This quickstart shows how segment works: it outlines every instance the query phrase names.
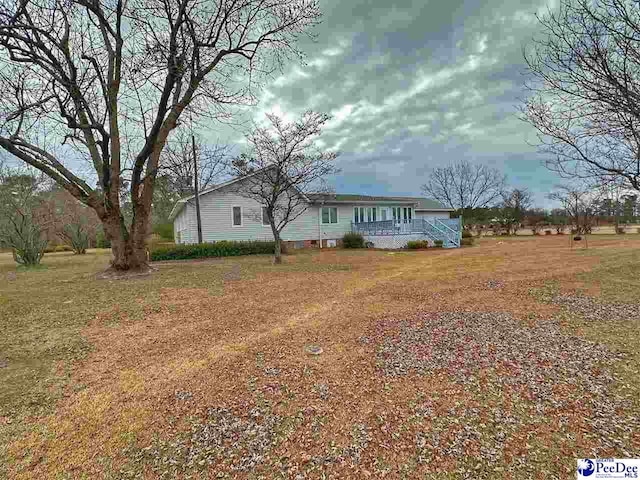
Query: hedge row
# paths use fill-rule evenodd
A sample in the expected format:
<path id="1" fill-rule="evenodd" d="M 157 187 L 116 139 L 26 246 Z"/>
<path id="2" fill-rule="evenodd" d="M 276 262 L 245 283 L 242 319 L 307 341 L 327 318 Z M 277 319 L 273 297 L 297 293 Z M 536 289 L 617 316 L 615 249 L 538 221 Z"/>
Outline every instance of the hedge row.
<path id="1" fill-rule="evenodd" d="M 426 240 L 413 240 L 407 242 L 407 248 L 410 249 L 425 249 L 429 248 L 429 242 Z"/>
<path id="2" fill-rule="evenodd" d="M 407 249 L 416 249 L 439 248 L 443 248 L 443 240 L 437 240 L 433 241 L 433 245 L 431 246 L 428 240 L 415 240 L 413 241 L 407 241 Z"/>
<path id="3" fill-rule="evenodd" d="M 273 254 L 275 250 L 275 243 L 267 241 L 220 241 L 213 243 L 207 243 L 187 245 L 177 245 L 170 247 L 161 247 L 150 252 L 151 261 L 176 260 L 215 257 L 235 256 L 257 254 Z"/>

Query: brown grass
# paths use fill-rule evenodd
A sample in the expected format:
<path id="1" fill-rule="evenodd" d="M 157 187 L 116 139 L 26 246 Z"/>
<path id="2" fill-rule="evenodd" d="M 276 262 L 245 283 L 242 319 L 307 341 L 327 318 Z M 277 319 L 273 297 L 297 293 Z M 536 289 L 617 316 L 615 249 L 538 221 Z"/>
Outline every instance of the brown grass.
<path id="1" fill-rule="evenodd" d="M 482 240 L 480 246 L 459 250 L 400 252 L 329 250 L 287 256 L 285 265 L 274 267 L 268 257 L 246 257 L 203 262 L 162 263 L 148 280 L 98 281 L 93 275 L 107 264 L 107 255 L 93 251 L 84 257 L 56 253 L 45 257 L 46 271 L 20 272 L 16 281 L 6 282 L 6 273 L 13 269 L 9 256 L 0 256 L 0 326 L 5 334 L 0 341 L 0 361 L 6 359 L 9 366 L 0 370 L 0 462 L 9 478 L 120 478 L 127 469 L 153 479 L 150 468 L 132 460 L 131 454 L 159 438 L 169 438 L 188 427 L 188 419 L 201 416 L 208 407 L 226 407 L 241 415 L 256 405 L 266 405 L 283 418 L 296 419 L 262 465 L 253 474 L 273 478 L 278 470 L 274 459 L 285 457 L 301 471 L 312 456 L 349 444 L 354 424 L 363 423 L 372 428 L 372 438 L 359 463 L 327 466 L 327 473 L 335 478 L 382 476 L 401 478 L 430 473 L 433 478 L 454 478 L 456 468 L 469 459 L 444 458 L 427 464 L 417 464 L 413 444 L 417 427 L 409 423 L 410 406 L 424 397 L 435 399 L 439 413 L 446 419 L 448 409 L 460 402 L 471 406 L 479 399 L 442 375 L 388 378 L 376 368 L 375 347 L 360 340 L 378 327 L 382 319 L 403 319 L 419 311 L 504 311 L 527 323 L 555 315 L 559 308 L 544 301 L 544 292 L 577 289 L 616 300 L 636 298 L 640 292 L 640 274 L 628 265 L 638 259 L 639 238 L 628 234 L 624 238 L 603 236 L 589 239 L 589 249 L 569 249 L 566 236 L 507 240 L 500 238 Z M 528 453 L 538 469 L 563 478 L 573 477 L 574 460 L 590 442 L 579 435 L 574 445 L 555 437 L 551 424 L 516 433 L 507 444 L 508 452 L 517 452 L 529 441 Z M 567 318 L 566 327 L 588 338 L 599 338 L 615 349 L 629 349 L 640 336 L 622 321 L 613 331 Z M 638 371 L 638 357 L 630 357 L 619 372 L 626 376 Z M 305 344 L 320 344 L 325 352 L 317 358 L 304 355 Z M 327 384 L 331 395 L 325 400 L 318 398 L 316 384 Z M 191 392 L 189 401 L 176 400 L 175 391 Z M 281 374 L 273 377 L 264 374 L 264 367 L 277 367 Z M 503 289 L 486 288 L 488 280 L 503 281 Z M 479 451 L 469 444 L 468 458 L 479 456 Z M 311 471 L 312 478 L 318 478 L 321 470 Z"/>

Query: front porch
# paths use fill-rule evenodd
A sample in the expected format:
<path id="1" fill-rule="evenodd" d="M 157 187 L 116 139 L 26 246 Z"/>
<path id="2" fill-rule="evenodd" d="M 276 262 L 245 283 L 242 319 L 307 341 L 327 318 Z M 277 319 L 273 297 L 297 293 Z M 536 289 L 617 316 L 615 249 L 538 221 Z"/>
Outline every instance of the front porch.
<path id="1" fill-rule="evenodd" d="M 460 246 L 462 227 L 460 218 L 450 219 L 424 218 L 405 220 L 389 220 L 369 222 L 352 223 L 352 231 L 361 234 L 369 241 L 375 242 L 373 237 L 386 245 L 394 245 L 394 247 L 382 247 L 385 248 L 403 248 L 407 241 L 417 239 L 424 239 L 433 243 L 437 240 L 442 240 L 444 248 L 455 248 Z M 380 238 L 381 237 L 395 237 L 404 236 L 395 240 Z"/>

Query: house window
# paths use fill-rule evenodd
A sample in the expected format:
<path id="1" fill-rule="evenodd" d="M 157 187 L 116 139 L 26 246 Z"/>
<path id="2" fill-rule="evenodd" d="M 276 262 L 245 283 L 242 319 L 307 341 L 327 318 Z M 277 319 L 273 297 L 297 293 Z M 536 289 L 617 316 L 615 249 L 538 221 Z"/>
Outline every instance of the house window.
<path id="1" fill-rule="evenodd" d="M 412 219 L 412 208 L 410 207 L 404 207 L 403 209 L 404 223 L 411 223 Z"/>
<path id="2" fill-rule="evenodd" d="M 232 225 L 235 226 L 241 226 L 242 224 L 242 214 L 241 207 L 239 206 L 233 206 L 232 209 L 232 213 L 233 221 Z"/>
<path id="3" fill-rule="evenodd" d="M 337 211 L 337 207 L 323 207 L 321 210 L 321 220 L 323 224 L 333 224 L 338 223 Z"/>
<path id="4" fill-rule="evenodd" d="M 354 223 L 374 222 L 378 221 L 378 207 L 354 207 Z M 384 212 L 384 208 L 380 210 Z"/>
<path id="5" fill-rule="evenodd" d="M 262 207 L 262 225 L 264 226 L 268 226 L 270 225 L 267 212 L 267 207 Z"/>

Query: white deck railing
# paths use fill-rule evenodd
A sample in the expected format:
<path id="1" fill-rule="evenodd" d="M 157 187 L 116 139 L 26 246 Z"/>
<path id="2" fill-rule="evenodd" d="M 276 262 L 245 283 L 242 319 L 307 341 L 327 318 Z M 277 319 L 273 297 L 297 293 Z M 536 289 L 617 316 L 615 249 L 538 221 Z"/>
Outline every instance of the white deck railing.
<path id="1" fill-rule="evenodd" d="M 460 245 L 461 231 L 461 222 L 459 218 L 453 219 L 435 219 L 417 219 L 397 221 L 391 220 L 371 222 L 352 223 L 352 231 L 365 235 L 390 235 L 421 234 L 426 236 L 433 241 L 438 240 L 442 240 L 445 244 Z"/>

